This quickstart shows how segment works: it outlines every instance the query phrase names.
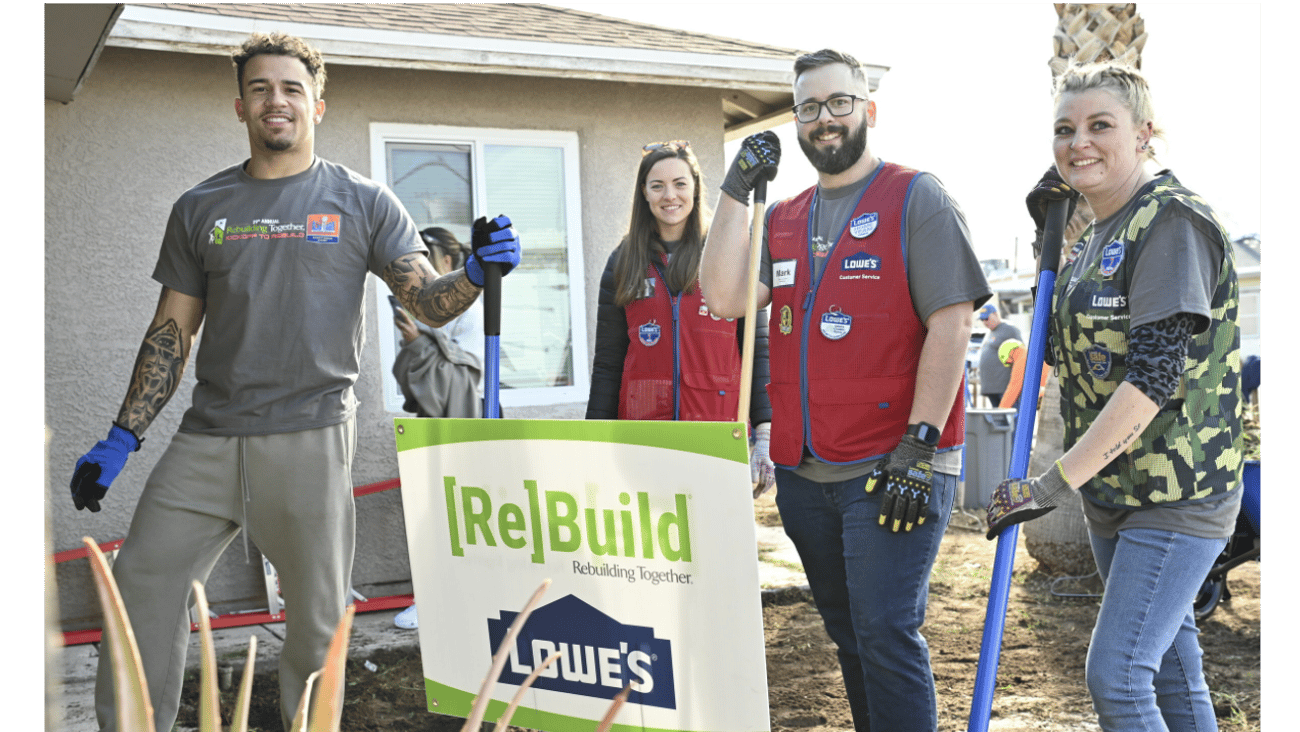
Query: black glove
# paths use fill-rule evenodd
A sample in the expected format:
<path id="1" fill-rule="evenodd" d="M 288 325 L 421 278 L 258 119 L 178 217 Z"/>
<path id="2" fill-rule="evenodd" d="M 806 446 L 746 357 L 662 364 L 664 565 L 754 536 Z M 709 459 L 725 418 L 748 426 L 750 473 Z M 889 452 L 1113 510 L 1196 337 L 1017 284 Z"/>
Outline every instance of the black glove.
<path id="1" fill-rule="evenodd" d="M 1041 242 L 1042 232 L 1045 227 L 1046 213 L 1049 202 L 1056 200 L 1069 200 L 1066 218 L 1067 223 L 1073 215 L 1080 194 L 1062 179 L 1055 166 L 1051 166 L 1026 198 L 1026 206 L 1036 225 L 1036 239 Z"/>
<path id="2" fill-rule="evenodd" d="M 751 193 L 760 179 L 771 181 L 776 176 L 780 155 L 780 141 L 776 134 L 769 130 L 752 135 L 744 139 L 721 186 L 722 190 L 736 200 L 748 205 Z"/>
<path id="3" fill-rule="evenodd" d="M 498 263 L 503 277 L 519 264 L 521 257 L 521 247 L 519 237 L 514 231 L 509 217 L 502 215 L 488 221 L 484 216 L 473 222 L 471 234 L 471 252 L 464 267 L 467 278 L 476 286 L 483 287 L 484 279 L 483 262 Z"/>
<path id="4" fill-rule="evenodd" d="M 1021 480 L 1007 480 L 1000 483 L 994 491 L 987 513 L 988 526 L 987 539 L 992 540 L 1006 527 L 1045 515 L 1063 502 L 1071 490 L 1059 459 L 1053 467 L 1037 478 Z"/>
<path id="5" fill-rule="evenodd" d="M 130 453 L 140 449 L 143 440 L 126 428 L 114 423 L 106 439 L 98 443 L 76 463 L 71 484 L 72 499 L 77 510 L 88 508 L 93 512 L 101 511 L 99 500 L 105 496 L 112 482 L 123 468 Z"/>
<path id="6" fill-rule="evenodd" d="M 885 457 L 868 476 L 865 486 L 866 493 L 871 494 L 883 486 L 884 490 L 878 524 L 885 525 L 889 520 L 891 532 L 911 531 L 913 527 L 924 523 L 933 479 L 932 462 L 936 449 L 911 435 L 904 435 L 895 450 Z"/>

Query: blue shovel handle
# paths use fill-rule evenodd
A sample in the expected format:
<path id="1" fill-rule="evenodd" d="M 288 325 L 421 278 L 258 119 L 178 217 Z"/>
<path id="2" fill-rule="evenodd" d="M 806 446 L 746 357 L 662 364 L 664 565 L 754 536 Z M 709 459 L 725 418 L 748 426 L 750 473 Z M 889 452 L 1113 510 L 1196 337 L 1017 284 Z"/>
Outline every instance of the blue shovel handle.
<path id="1" fill-rule="evenodd" d="M 1017 417 L 1008 479 L 1024 479 L 1028 469 L 1038 402 L 1038 393 L 1047 338 L 1047 328 L 1068 210 L 1068 202 L 1063 199 L 1049 202 L 1045 222 L 1038 280 L 1030 337 L 1027 348 L 1028 354 Z M 1018 523 L 1003 530 L 998 536 L 980 653 L 967 732 L 987 732 L 989 724 L 1019 528 Z"/>
<path id="2" fill-rule="evenodd" d="M 500 418 L 499 399 L 500 379 L 499 375 L 500 355 L 499 347 L 501 304 L 501 291 L 502 275 L 499 263 L 484 262 L 484 326 L 485 348 L 484 381 L 484 408 L 483 417 L 488 418 Z"/>

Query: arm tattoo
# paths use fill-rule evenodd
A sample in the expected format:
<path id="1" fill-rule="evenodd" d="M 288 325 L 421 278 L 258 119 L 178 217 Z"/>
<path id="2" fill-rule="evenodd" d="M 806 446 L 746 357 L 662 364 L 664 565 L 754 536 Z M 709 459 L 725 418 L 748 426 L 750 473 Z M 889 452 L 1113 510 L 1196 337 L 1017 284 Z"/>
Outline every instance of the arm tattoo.
<path id="1" fill-rule="evenodd" d="M 147 332 L 139 352 L 133 371 L 132 381 L 117 419 L 118 424 L 128 428 L 137 436 L 141 436 L 174 393 L 179 385 L 188 354 L 185 340 L 180 327 L 173 318 Z"/>
<path id="2" fill-rule="evenodd" d="M 395 260 L 383 271 L 383 279 L 411 313 L 430 326 L 438 327 L 457 317 L 472 304 L 478 296 L 480 289 L 471 283 L 461 269 L 439 277 L 422 254 L 409 254 Z"/>
<path id="3" fill-rule="evenodd" d="M 1143 427 L 1140 423 L 1133 427 L 1130 433 L 1116 443 L 1103 454 L 1103 459 L 1108 463 L 1125 450 L 1142 431 Z"/>

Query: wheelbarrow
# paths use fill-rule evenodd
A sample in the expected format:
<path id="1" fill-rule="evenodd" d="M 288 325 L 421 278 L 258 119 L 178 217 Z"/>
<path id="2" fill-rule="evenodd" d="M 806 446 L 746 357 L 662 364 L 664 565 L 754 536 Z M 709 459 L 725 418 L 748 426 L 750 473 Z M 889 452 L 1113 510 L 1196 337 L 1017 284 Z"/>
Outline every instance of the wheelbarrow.
<path id="1" fill-rule="evenodd" d="M 1220 601 L 1230 598 L 1231 594 L 1227 584 L 1227 575 L 1229 571 L 1249 561 L 1256 560 L 1260 557 L 1260 460 L 1246 461 L 1243 472 L 1243 497 L 1234 532 L 1224 549 L 1209 572 L 1194 602 L 1194 617 L 1199 621 L 1210 616 Z"/>

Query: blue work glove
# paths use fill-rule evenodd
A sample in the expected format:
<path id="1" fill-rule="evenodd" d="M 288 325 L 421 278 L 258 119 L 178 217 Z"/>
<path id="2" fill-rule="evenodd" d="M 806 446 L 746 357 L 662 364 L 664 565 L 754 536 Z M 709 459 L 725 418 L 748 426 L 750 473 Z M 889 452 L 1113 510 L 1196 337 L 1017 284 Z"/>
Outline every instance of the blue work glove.
<path id="1" fill-rule="evenodd" d="M 1008 479 L 999 484 L 995 490 L 987 510 L 987 519 L 989 527 L 986 538 L 992 540 L 1006 527 L 1044 515 L 1060 505 L 1070 493 L 1071 489 L 1059 460 L 1052 467 L 1038 478 L 1020 480 Z"/>
<path id="2" fill-rule="evenodd" d="M 751 193 L 760 179 L 773 180 L 776 175 L 781 153 L 779 139 L 775 133 L 769 130 L 752 135 L 744 139 L 721 186 L 721 190 L 742 203 L 748 205 Z"/>
<path id="3" fill-rule="evenodd" d="M 103 498 L 111 484 L 123 468 L 130 453 L 139 450 L 142 443 L 130 430 L 114 423 L 106 439 L 98 443 L 76 463 L 71 484 L 71 492 L 74 505 L 79 510 L 87 507 L 93 512 L 100 511 L 99 500 Z"/>
<path id="4" fill-rule="evenodd" d="M 753 497 L 757 498 L 775 485 L 775 466 L 770 457 L 770 423 L 761 423 L 754 428 L 754 442 L 751 448 L 750 456 L 751 478 L 753 485 Z"/>
<path id="5" fill-rule="evenodd" d="M 885 457 L 867 477 L 865 489 L 869 495 L 883 488 L 883 492 L 878 524 L 884 525 L 888 524 L 892 532 L 910 532 L 914 526 L 924 523 L 928 506 L 933 479 L 932 463 L 936 448 L 911 435 L 904 435 L 895 450 Z"/>
<path id="6" fill-rule="evenodd" d="M 489 221 L 482 216 L 473 223 L 471 237 L 471 253 L 467 260 L 464 268 L 468 279 L 476 286 L 483 287 L 484 281 L 483 263 L 489 262 L 498 264 L 503 277 L 519 264 L 521 257 L 521 247 L 519 237 L 514 231 L 508 217 L 501 215 Z"/>

